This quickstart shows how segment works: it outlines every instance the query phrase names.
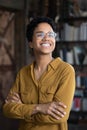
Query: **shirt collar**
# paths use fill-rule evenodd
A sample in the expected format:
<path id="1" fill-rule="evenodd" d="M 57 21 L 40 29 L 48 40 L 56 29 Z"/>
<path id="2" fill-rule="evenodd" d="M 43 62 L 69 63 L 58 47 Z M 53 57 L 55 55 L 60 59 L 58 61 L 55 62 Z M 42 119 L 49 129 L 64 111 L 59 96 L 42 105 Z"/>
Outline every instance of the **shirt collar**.
<path id="1" fill-rule="evenodd" d="M 54 70 L 57 69 L 57 68 L 61 61 L 61 58 L 58 57 L 54 59 L 49 63 L 48 68 L 49 71 L 50 67 Z M 33 70 L 34 67 L 34 62 L 30 65 Z"/>
<path id="2" fill-rule="evenodd" d="M 57 69 L 58 65 L 60 64 L 61 60 L 58 56 L 57 58 L 53 59 L 52 62 L 51 61 L 49 65 L 48 68 L 49 70 L 49 66 L 52 68 L 53 68 L 53 70 Z"/>

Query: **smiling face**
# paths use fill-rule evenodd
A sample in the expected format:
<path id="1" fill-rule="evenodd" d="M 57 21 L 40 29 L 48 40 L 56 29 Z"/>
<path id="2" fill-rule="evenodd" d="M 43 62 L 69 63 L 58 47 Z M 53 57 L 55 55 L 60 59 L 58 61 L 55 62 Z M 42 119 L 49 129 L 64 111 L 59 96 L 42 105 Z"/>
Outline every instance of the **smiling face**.
<path id="1" fill-rule="evenodd" d="M 53 50 L 54 52 L 55 46 L 55 34 L 51 26 L 47 23 L 39 23 L 41 24 L 37 24 L 39 25 L 35 28 L 33 36 L 32 42 L 30 42 L 30 47 L 33 48 L 34 53 L 37 54 L 44 54 L 42 55 L 52 54 Z"/>

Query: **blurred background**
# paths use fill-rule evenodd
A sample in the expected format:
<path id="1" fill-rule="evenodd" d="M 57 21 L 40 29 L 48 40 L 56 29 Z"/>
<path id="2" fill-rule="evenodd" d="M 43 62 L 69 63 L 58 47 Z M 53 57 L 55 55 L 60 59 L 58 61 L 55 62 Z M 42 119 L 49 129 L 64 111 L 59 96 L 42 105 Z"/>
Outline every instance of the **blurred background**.
<path id="1" fill-rule="evenodd" d="M 68 122 L 69 126 L 69 130 L 87 130 L 87 0 L 17 0 L 0 0 L 0 130 L 17 130 L 18 126 L 18 120 L 9 119 L 3 116 L 2 107 L 5 99 L 15 79 L 17 73 L 20 69 L 23 66 L 31 63 L 33 59 L 29 52 L 29 49 L 25 34 L 27 25 L 34 17 L 39 16 L 46 16 L 51 17 L 54 21 L 56 25 L 56 31 L 57 35 L 56 40 L 56 47 L 54 53 L 53 51 L 53 56 L 56 57 L 60 57 L 65 61 L 73 65 L 75 69 L 76 73 L 76 88 L 75 95 L 73 100 L 72 107 L 70 115 Z"/>

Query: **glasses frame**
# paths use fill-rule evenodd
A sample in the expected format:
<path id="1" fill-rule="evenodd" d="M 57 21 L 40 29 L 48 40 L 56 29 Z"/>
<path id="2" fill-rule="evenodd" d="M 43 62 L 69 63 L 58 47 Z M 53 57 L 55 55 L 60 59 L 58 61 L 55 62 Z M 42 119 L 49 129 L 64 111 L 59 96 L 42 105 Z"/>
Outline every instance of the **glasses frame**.
<path id="1" fill-rule="evenodd" d="M 56 33 L 54 32 L 47 32 L 47 33 L 40 31 L 42 32 L 36 32 L 36 38 L 41 39 L 42 39 L 47 36 L 50 38 L 54 38 L 55 40 L 56 36 Z"/>

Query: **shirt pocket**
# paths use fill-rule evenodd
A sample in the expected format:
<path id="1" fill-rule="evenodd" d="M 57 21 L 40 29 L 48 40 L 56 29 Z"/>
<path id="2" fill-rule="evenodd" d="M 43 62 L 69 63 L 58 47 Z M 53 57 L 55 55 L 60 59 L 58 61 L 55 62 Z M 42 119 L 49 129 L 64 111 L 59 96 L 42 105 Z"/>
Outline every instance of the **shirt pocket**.
<path id="1" fill-rule="evenodd" d="M 39 97 L 39 102 L 42 103 L 47 103 L 53 101 L 55 91 L 53 89 L 47 88 L 49 89 L 45 89 L 44 90 L 45 86 L 40 90 Z"/>
<path id="2" fill-rule="evenodd" d="M 28 92 L 22 92 L 20 95 L 21 99 L 23 103 L 28 104 L 30 103 L 30 93 Z"/>

